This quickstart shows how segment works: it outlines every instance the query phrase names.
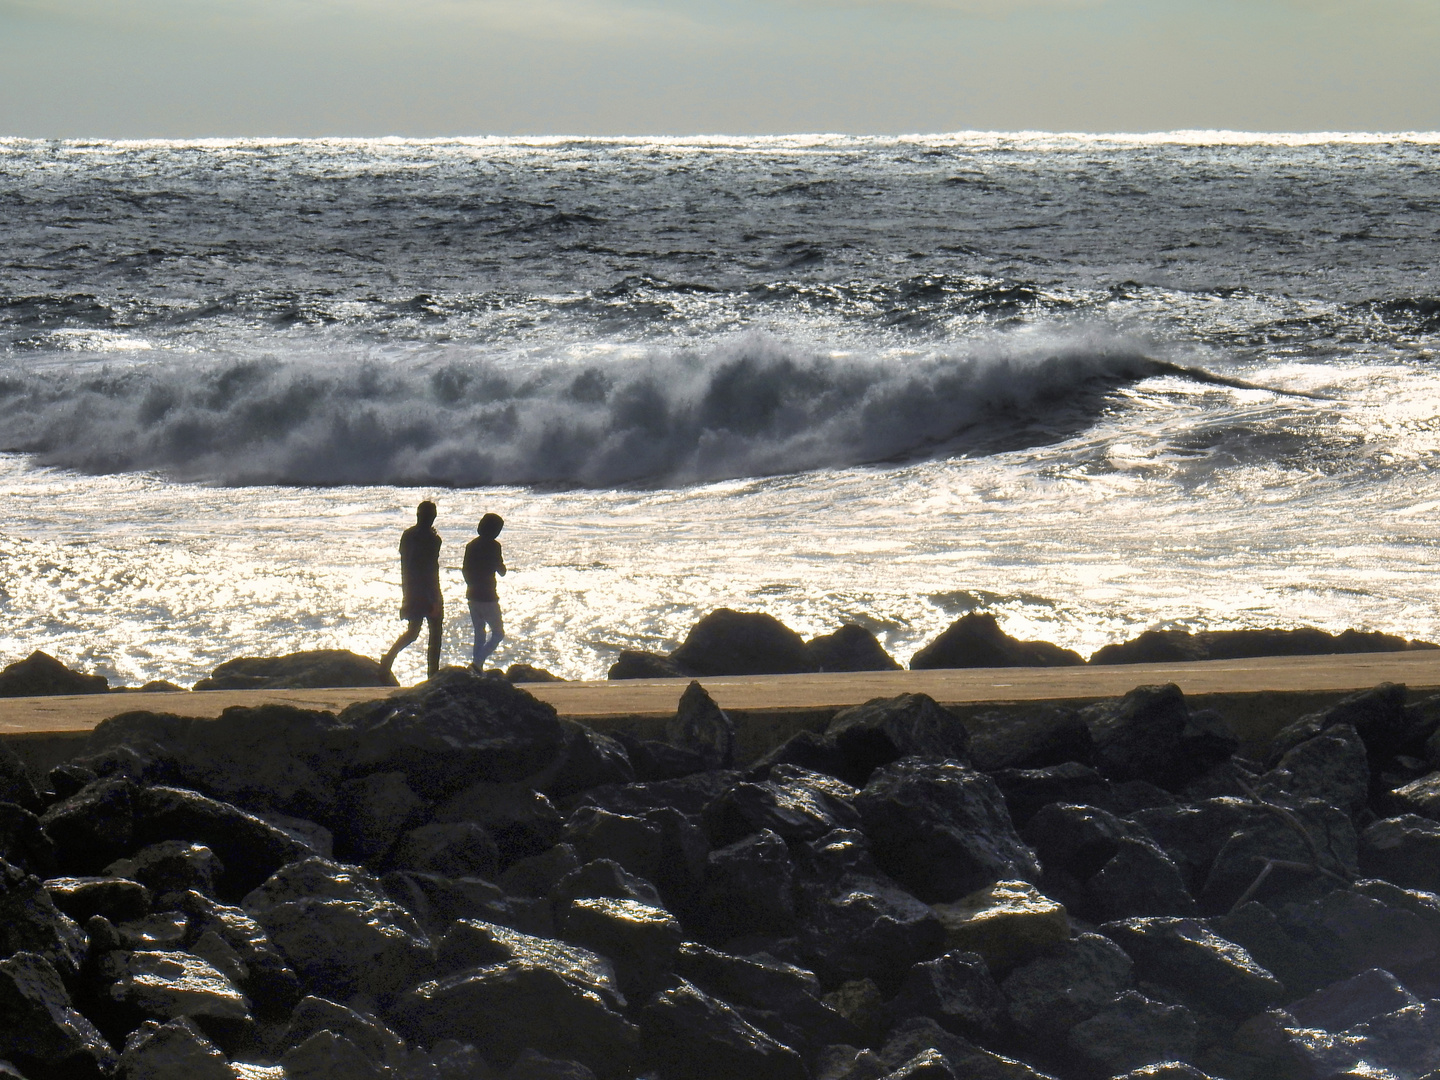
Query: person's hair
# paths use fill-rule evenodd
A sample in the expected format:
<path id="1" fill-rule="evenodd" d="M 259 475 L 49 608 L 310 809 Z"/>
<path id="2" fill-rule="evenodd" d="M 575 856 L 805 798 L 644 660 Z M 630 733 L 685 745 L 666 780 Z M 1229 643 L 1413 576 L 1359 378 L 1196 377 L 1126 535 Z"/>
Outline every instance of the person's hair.
<path id="1" fill-rule="evenodd" d="M 434 502 L 426 500 L 418 504 L 416 513 L 417 521 L 422 524 L 428 524 L 433 523 L 437 516 L 438 512 L 437 508 Z"/>
<path id="2" fill-rule="evenodd" d="M 477 527 L 477 532 L 481 537 L 492 539 L 496 537 L 503 528 L 504 522 L 500 515 L 493 513 L 486 513 L 480 520 Z"/>

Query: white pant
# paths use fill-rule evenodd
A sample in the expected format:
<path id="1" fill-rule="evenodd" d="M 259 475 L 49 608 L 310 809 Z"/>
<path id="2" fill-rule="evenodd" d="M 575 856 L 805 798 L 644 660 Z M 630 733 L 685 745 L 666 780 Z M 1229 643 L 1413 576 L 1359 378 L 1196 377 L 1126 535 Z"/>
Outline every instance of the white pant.
<path id="1" fill-rule="evenodd" d="M 474 629 L 473 665 L 480 668 L 504 639 L 504 631 L 500 607 L 497 601 L 469 600 L 468 605 Z M 487 639 L 486 629 L 487 625 L 492 633 Z"/>

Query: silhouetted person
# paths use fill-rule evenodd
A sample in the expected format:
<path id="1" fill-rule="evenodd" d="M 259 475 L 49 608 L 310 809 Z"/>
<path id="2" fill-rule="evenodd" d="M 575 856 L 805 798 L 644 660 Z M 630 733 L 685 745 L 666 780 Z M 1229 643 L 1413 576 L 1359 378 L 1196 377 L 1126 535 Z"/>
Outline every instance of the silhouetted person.
<path id="1" fill-rule="evenodd" d="M 442 541 L 433 526 L 437 513 L 435 504 L 427 500 L 417 505 L 417 524 L 403 532 L 400 543 L 402 594 L 400 616 L 410 624 L 380 661 L 383 671 L 389 673 L 398 654 L 419 636 L 422 621 L 429 622 L 428 675 L 434 676 L 440 667 L 443 620 L 443 605 L 439 577 L 439 557 Z"/>
<path id="2" fill-rule="evenodd" d="M 503 528 L 504 522 L 498 514 L 486 513 L 477 525 L 478 536 L 467 545 L 463 562 L 463 575 L 467 584 L 467 597 L 474 630 L 473 671 L 482 672 L 484 663 L 503 640 L 504 632 L 496 585 L 496 574 L 504 576 L 506 572 L 501 546 L 496 538 Z M 487 639 L 487 625 L 490 633 Z"/>

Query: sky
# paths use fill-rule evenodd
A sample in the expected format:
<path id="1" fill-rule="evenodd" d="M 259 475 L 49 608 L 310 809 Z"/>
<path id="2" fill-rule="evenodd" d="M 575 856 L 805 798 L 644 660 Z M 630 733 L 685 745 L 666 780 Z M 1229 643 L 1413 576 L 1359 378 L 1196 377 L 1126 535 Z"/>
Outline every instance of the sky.
<path id="1" fill-rule="evenodd" d="M 1252 131 L 1440 130 L 1440 0 L 0 0 L 0 136 L 59 138 L 181 138 L 266 136 L 661 135 L 799 133 L 906 134 L 971 130 L 1117 132 L 1217 129 Z"/>

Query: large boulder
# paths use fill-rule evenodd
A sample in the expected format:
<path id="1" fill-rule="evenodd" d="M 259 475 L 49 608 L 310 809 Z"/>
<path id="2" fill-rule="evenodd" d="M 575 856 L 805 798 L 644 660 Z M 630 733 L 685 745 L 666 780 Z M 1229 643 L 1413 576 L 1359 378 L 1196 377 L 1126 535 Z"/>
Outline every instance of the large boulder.
<path id="1" fill-rule="evenodd" d="M 833 633 L 813 638 L 805 646 L 817 670 L 824 672 L 847 672 L 897 670 L 902 667 L 884 648 L 869 630 L 854 624 L 846 624 Z"/>
<path id="2" fill-rule="evenodd" d="M 1320 989 L 1288 1005 L 1285 1009 L 1304 1026 L 1339 1033 L 1351 1027 L 1398 1010 L 1419 1004 L 1420 1000 L 1408 991 L 1391 973 L 1378 968 L 1372 968 Z"/>
<path id="3" fill-rule="evenodd" d="M 704 992 L 683 980 L 674 988 L 657 992 L 640 1011 L 646 1056 L 658 1066 L 662 1076 L 698 1080 L 730 1080 L 738 1075 L 763 1080 L 807 1080 L 808 1074 L 800 1055 L 745 1020 L 732 1007 Z"/>
<path id="4" fill-rule="evenodd" d="M 1440 822 L 1410 814 L 1374 821 L 1359 835 L 1359 857 L 1361 870 L 1371 877 L 1382 878 L 1404 888 L 1440 893 Z"/>
<path id="5" fill-rule="evenodd" d="M 1336 636 L 1314 628 L 1304 627 L 1295 629 L 1267 629 L 1190 632 L 1182 630 L 1149 630 L 1131 640 L 1102 647 L 1090 659 L 1091 664 L 1163 663 L 1206 660 L 1221 660 L 1268 656 L 1290 656 L 1401 651 L 1435 647 L 1426 642 L 1412 641 L 1381 633 L 1350 630 Z"/>
<path id="6" fill-rule="evenodd" d="M 1396 789 L 1392 793 L 1394 800 L 1404 813 L 1413 814 L 1440 821 L 1440 769 Z"/>
<path id="7" fill-rule="evenodd" d="M 11 804 L 33 813 L 43 810 L 44 805 L 26 765 L 8 745 L 0 741 L 0 804 Z M 95 777 L 87 776 L 87 781 Z"/>
<path id="8" fill-rule="evenodd" d="M 543 769 L 527 779 L 528 784 L 554 798 L 561 798 L 598 786 L 615 783 L 624 784 L 636 780 L 636 774 L 627 749 L 621 741 L 569 720 L 564 720 L 565 741 L 556 757 Z"/>
<path id="9" fill-rule="evenodd" d="M 1073 1027 L 1067 1037 L 1067 1046 L 1082 1069 L 1100 1077 L 1111 1076 L 1146 1065 L 1193 1058 L 1198 1044 L 1198 1027 L 1194 1015 L 1184 1007 L 1155 1001 L 1134 990 L 1127 990 L 1086 1020 Z"/>
<path id="10" fill-rule="evenodd" d="M 800 890 L 801 925 L 798 945 L 805 962 L 831 987 L 847 980 L 870 979 L 891 990 L 914 964 L 933 958 L 944 949 L 944 932 L 939 919 L 929 907 L 881 875 L 871 876 L 854 872 L 844 874 L 829 888 L 811 886 Z"/>
<path id="11" fill-rule="evenodd" d="M 374 860 L 385 854 L 408 828 L 418 825 L 429 807 L 406 783 L 403 773 L 382 771 L 342 783 L 337 791 L 338 813 L 334 822 L 336 850 L 339 854 L 360 861 Z"/>
<path id="12" fill-rule="evenodd" d="M 698 673 L 683 667 L 668 656 L 639 650 L 620 650 L 616 660 L 607 671 L 607 680 L 692 678 Z"/>
<path id="13" fill-rule="evenodd" d="M 1409 894 L 1385 882 L 1383 890 L 1367 888 L 1368 883 L 1337 889 L 1314 901 L 1284 905 L 1279 917 L 1286 931 L 1310 947 L 1337 976 L 1354 974 L 1375 966 L 1404 975 L 1407 971 L 1426 968 L 1440 952 L 1440 902 L 1426 894 Z M 1419 906 L 1408 901 L 1411 897 L 1421 901 Z"/>
<path id="14" fill-rule="evenodd" d="M 99 779 L 75 794 L 50 806 L 39 820 L 45 832 L 56 844 L 58 865 L 66 874 L 96 874 L 115 859 L 127 853 L 134 843 L 134 803 L 138 788 L 125 777 L 110 779 Z"/>
<path id="15" fill-rule="evenodd" d="M 346 650 L 310 650 L 274 657 L 241 657 L 222 663 L 207 677 L 194 685 L 196 691 L 215 690 L 398 686 L 398 681 L 375 660 Z"/>
<path id="16" fill-rule="evenodd" d="M 991 970 L 1002 972 L 1059 946 L 1070 938 L 1070 923 L 1064 906 L 1038 892 L 1028 881 L 999 881 L 953 903 L 935 905 L 934 910 L 944 928 L 947 946 L 954 950 L 969 950 L 983 957 Z"/>
<path id="17" fill-rule="evenodd" d="M 666 723 L 666 736 L 669 743 L 685 751 L 698 755 L 709 769 L 727 769 L 734 763 L 735 726 L 732 720 L 714 701 L 698 681 L 692 681 L 681 696 L 675 716 Z"/>
<path id="18" fill-rule="evenodd" d="M 437 823 L 467 822 L 480 826 L 494 839 L 502 867 L 522 858 L 538 854 L 550 848 L 560 840 L 563 824 L 561 816 L 548 797 L 525 784 L 480 782 L 467 787 L 435 807 L 432 820 Z"/>
<path id="19" fill-rule="evenodd" d="M 958 619 L 939 636 L 916 653 L 909 664 L 912 670 L 952 668 L 1040 666 L 1045 667 L 1074 666 L 1085 662 L 1078 653 L 1041 641 L 1021 641 L 1003 633 L 994 614 L 973 612 Z"/>
<path id="20" fill-rule="evenodd" d="M 1102 925 L 1100 931 L 1113 940 L 1135 961 L 1138 977 L 1179 990 L 1219 1014 L 1243 1017 L 1258 1012 L 1284 998 L 1285 988 L 1274 975 L 1257 964 L 1243 948 L 1218 936 L 1194 919 L 1157 917 L 1122 920 Z"/>
<path id="21" fill-rule="evenodd" d="M 697 911 L 715 938 L 722 939 L 753 933 L 778 933 L 791 930 L 795 926 L 794 865 L 784 839 L 771 830 L 764 830 L 709 853 L 702 888 L 702 902 Z"/>
<path id="22" fill-rule="evenodd" d="M 848 779 L 862 786 L 876 768 L 908 756 L 946 759 L 968 764 L 970 736 L 964 724 L 927 695 L 906 693 L 892 698 L 877 698 L 837 712 L 825 729 L 825 736 L 837 749 L 844 761 Z"/>
<path id="23" fill-rule="evenodd" d="M 118 877 L 65 877 L 44 880 L 44 888 L 58 909 L 82 926 L 93 915 L 101 915 L 113 922 L 123 922 L 142 918 L 150 912 L 150 892 L 142 883 Z"/>
<path id="24" fill-rule="evenodd" d="M 1354 727 L 1348 724 L 1335 724 L 1321 733 L 1294 746 L 1284 754 L 1274 768 L 1262 776 L 1256 786 L 1263 795 L 1282 793 L 1299 798 L 1315 798 L 1336 806 L 1351 814 L 1366 806 L 1370 794 L 1371 773 L 1366 748 Z"/>
<path id="25" fill-rule="evenodd" d="M 253 1031 L 249 1002 L 226 976 L 205 960 L 187 951 L 114 951 L 97 957 L 93 979 L 101 986 L 92 1014 L 103 1030 L 130 1031 L 149 1018 L 162 1023 L 187 1016 L 223 1048 L 236 1049 Z"/>
<path id="26" fill-rule="evenodd" d="M 814 840 L 838 828 L 856 828 L 861 820 L 852 803 L 858 790 L 835 778 L 788 765 L 780 765 L 772 769 L 766 781 L 737 783 L 706 807 L 703 818 L 712 845 L 722 846 L 768 828 L 788 840 Z"/>
<path id="27" fill-rule="evenodd" d="M 684 936 L 680 923 L 662 909 L 635 901 L 603 897 L 572 900 L 559 919 L 559 932 L 565 940 L 584 947 L 612 961 L 622 992 L 638 999 L 657 989 L 672 966 Z"/>
<path id="28" fill-rule="evenodd" d="M 113 1049 L 91 1022 L 75 1009 L 58 972 L 46 959 L 34 953 L 22 952 L 0 961 L 0 1057 L 14 1063 L 35 1080 L 97 1080 L 113 1072 L 117 1059 Z"/>
<path id="29" fill-rule="evenodd" d="M 57 908 L 41 880 L 0 860 L 0 958 L 22 953 L 35 954 L 67 978 L 78 974 L 86 952 L 87 943 L 85 934 L 76 923 Z"/>
<path id="30" fill-rule="evenodd" d="M 131 1034 L 119 1059 L 118 1074 L 128 1080 L 235 1080 L 235 1071 L 231 1069 L 224 1053 L 187 1016 L 163 1023 L 153 1020 L 147 1021 Z"/>
<path id="31" fill-rule="evenodd" d="M 772 616 L 756 612 L 742 612 L 721 608 L 711 612 L 694 625 L 680 647 L 671 654 L 671 660 L 683 668 L 700 676 L 783 674 L 817 671 L 817 665 L 807 650 L 803 639 Z"/>
<path id="32" fill-rule="evenodd" d="M 1024 1033 L 1054 1042 L 1062 1039 L 1071 1028 L 1089 1018 L 1131 986 L 1133 979 L 1133 962 L 1123 950 L 1108 938 L 1095 934 L 1082 934 L 1057 946 L 1049 952 L 1018 967 L 1005 978 L 1001 986 L 1012 1022 Z"/>
<path id="33" fill-rule="evenodd" d="M 16 804 L 0 802 L 0 858 L 28 872 L 44 877 L 53 876 L 58 868 L 55 844 L 43 828 L 41 820 L 36 814 Z"/>
<path id="34" fill-rule="evenodd" d="M 933 959 L 916 964 L 906 974 L 897 993 L 886 1006 L 886 1012 L 897 1020 L 921 1016 L 930 1018 L 942 1027 L 960 1034 L 992 1037 L 998 1032 L 1007 1005 L 991 974 L 985 959 L 977 953 L 955 949 Z"/>
<path id="35" fill-rule="evenodd" d="M 252 1002 L 258 1017 L 268 1020 L 287 1013 L 301 995 L 299 979 L 262 927 L 241 908 L 222 904 L 195 892 L 187 892 L 170 898 L 175 909 L 187 916 L 186 945 L 199 955 L 226 951 L 241 967 L 233 973 L 238 986 Z M 224 950 L 214 949 L 212 939 L 222 943 Z"/>
<path id="36" fill-rule="evenodd" d="M 981 713 L 971 718 L 967 724 L 970 735 L 970 759 L 975 768 L 988 772 L 1004 769 L 1033 769 L 1073 762 L 1085 764 L 1090 762 L 1093 750 L 1093 740 L 1087 725 L 1076 710 L 1039 703 L 1020 715 L 1008 713 Z"/>
<path id="37" fill-rule="evenodd" d="M 1095 746 L 1095 764 L 1110 780 L 1121 781 L 1141 779 L 1164 785 L 1180 779 L 1193 768 L 1193 763 L 1182 757 L 1182 738 L 1191 718 L 1181 690 L 1174 683 L 1161 686 L 1138 687 L 1120 699 L 1089 706 L 1082 713 L 1090 729 Z"/>
<path id="38" fill-rule="evenodd" d="M 311 995 L 301 1000 L 294 1008 L 283 1041 L 290 1047 L 300 1046 L 317 1032 L 332 1031 L 350 1040 L 370 1061 L 398 1065 L 405 1060 L 405 1041 L 374 1015 Z"/>
<path id="39" fill-rule="evenodd" d="M 1371 689 L 1351 695 L 1325 710 L 1299 718 L 1276 734 L 1268 747 L 1266 765 L 1272 767 L 1293 747 L 1337 725 L 1347 724 L 1354 728 L 1364 742 L 1369 758 L 1375 762 L 1385 763 L 1404 746 L 1411 729 L 1411 719 L 1406 710 L 1407 689 L 1403 684 L 1381 683 Z"/>
<path id="40" fill-rule="evenodd" d="M 109 684 L 105 677 L 74 672 L 52 656 L 37 650 L 28 657 L 0 669 L 0 697 L 16 697 L 93 694 L 106 692 Z"/>

